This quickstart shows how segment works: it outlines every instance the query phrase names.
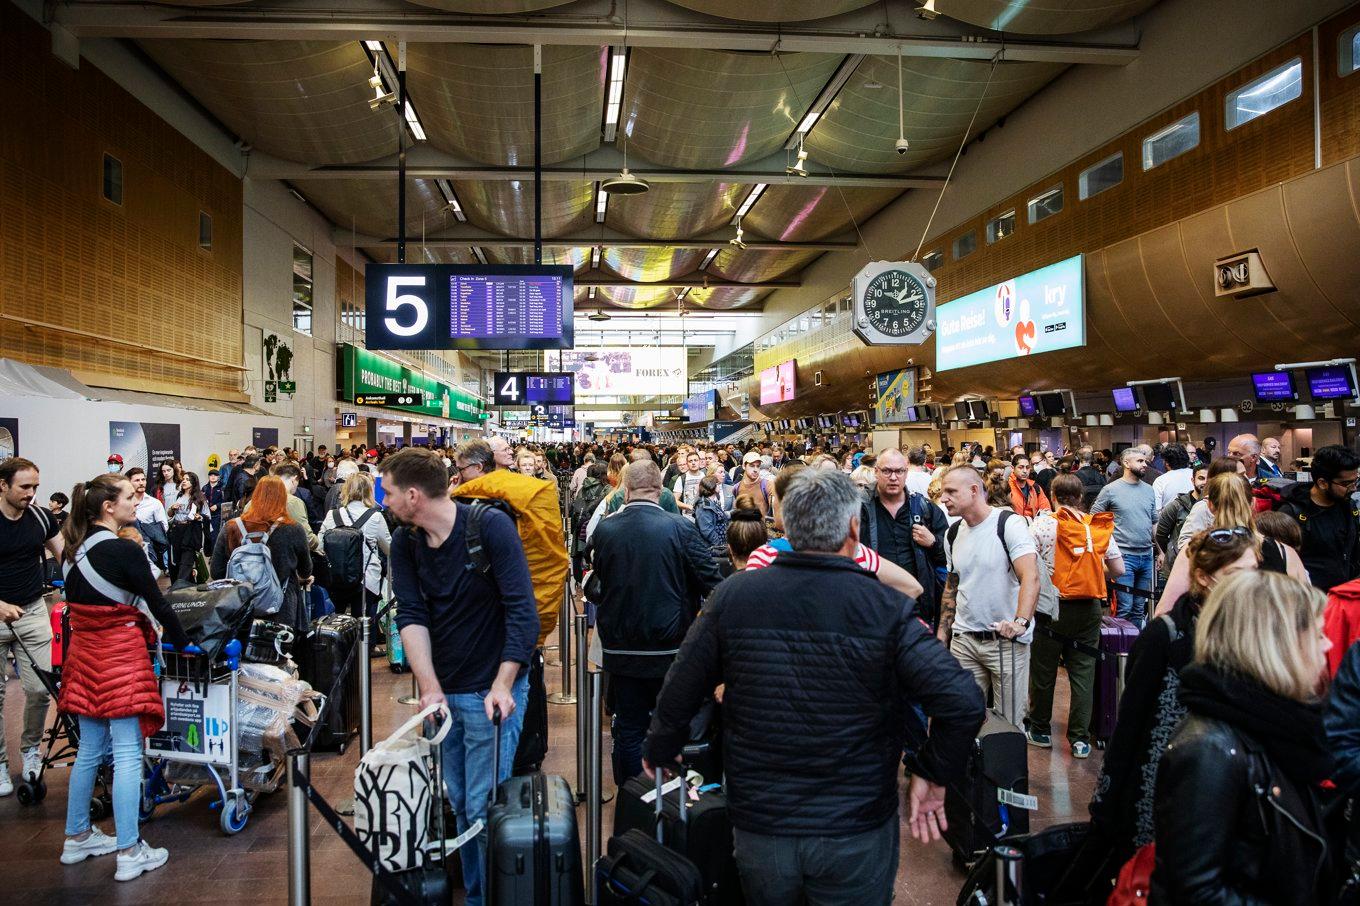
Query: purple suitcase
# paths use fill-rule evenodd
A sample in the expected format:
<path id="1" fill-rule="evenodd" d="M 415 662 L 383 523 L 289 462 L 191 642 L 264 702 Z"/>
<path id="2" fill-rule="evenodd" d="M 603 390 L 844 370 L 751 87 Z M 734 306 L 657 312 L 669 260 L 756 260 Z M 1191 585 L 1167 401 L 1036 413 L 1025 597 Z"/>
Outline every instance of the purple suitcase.
<path id="1" fill-rule="evenodd" d="M 1101 620 L 1099 648 L 1101 655 L 1097 662 L 1093 686 L 1093 706 L 1091 732 L 1097 747 L 1103 749 L 1112 736 L 1116 722 L 1119 701 L 1123 691 L 1127 657 L 1139 634 L 1137 627 L 1129 621 L 1104 614 Z"/>

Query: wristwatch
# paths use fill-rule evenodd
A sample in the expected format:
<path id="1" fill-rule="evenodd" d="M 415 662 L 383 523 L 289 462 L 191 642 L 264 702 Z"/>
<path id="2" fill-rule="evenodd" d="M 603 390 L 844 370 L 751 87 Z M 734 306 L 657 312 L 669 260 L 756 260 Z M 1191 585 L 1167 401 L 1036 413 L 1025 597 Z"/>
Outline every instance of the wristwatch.
<path id="1" fill-rule="evenodd" d="M 1027 629 L 1031 622 L 1029 618 L 1025 617 L 1016 617 L 1013 622 L 1020 624 L 1023 627 Z"/>

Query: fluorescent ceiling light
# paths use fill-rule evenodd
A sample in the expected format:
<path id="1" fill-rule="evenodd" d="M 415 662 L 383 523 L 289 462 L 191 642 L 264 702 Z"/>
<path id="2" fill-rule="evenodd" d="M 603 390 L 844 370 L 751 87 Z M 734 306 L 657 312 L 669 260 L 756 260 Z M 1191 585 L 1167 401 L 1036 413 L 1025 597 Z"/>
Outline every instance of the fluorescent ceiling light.
<path id="1" fill-rule="evenodd" d="M 488 263 L 486 256 L 483 250 L 479 247 L 470 247 L 470 251 L 478 262 L 484 265 Z"/>
<path id="2" fill-rule="evenodd" d="M 796 131 L 803 136 L 811 130 L 821 115 L 821 111 L 814 109 L 808 113 L 800 123 Z"/>
<path id="3" fill-rule="evenodd" d="M 863 60 L 865 55 L 861 54 L 849 54 L 843 60 L 836 72 L 822 90 L 800 122 L 796 130 L 785 143 L 785 150 L 792 150 L 804 136 L 812 130 L 821 117 L 828 109 L 846 83 Z"/>
<path id="4" fill-rule="evenodd" d="M 466 222 L 467 218 L 450 182 L 446 179 L 439 179 L 435 181 L 445 200 L 446 205 L 451 209 L 456 219 L 460 222 Z"/>
<path id="5" fill-rule="evenodd" d="M 734 217 L 732 222 L 735 223 L 743 218 L 752 208 L 767 188 L 767 184 L 761 183 L 757 183 L 743 201 L 739 207 Z"/>
<path id="6" fill-rule="evenodd" d="M 590 300 L 594 300 L 596 296 L 597 288 L 594 286 L 590 286 L 588 292 L 588 297 Z"/>
<path id="7" fill-rule="evenodd" d="M 414 107 L 410 102 L 408 97 L 406 103 L 405 118 L 411 129 L 413 135 L 417 141 L 422 141 L 426 140 L 426 134 L 419 120 Z"/>
<path id="8" fill-rule="evenodd" d="M 375 40 L 366 40 L 364 43 L 367 49 L 374 52 L 380 52 L 384 50 L 382 42 Z"/>
<path id="9" fill-rule="evenodd" d="M 712 264 L 718 253 L 719 249 L 713 248 L 707 253 L 700 266 L 699 270 L 704 271 Z"/>
<path id="10" fill-rule="evenodd" d="M 379 95 L 371 104 L 377 109 L 376 103 L 386 94 L 394 94 L 399 83 L 396 66 L 383 44 L 379 41 L 363 41 L 361 44 L 374 66 L 375 73 L 381 81 L 381 88 L 374 83 L 375 92 Z M 408 93 L 405 98 L 404 118 L 411 133 L 416 141 L 424 141 L 428 138 Z"/>
<path id="11" fill-rule="evenodd" d="M 592 248 L 591 257 L 591 268 L 594 269 L 598 268 L 601 258 L 601 249 L 598 245 Z M 594 288 L 592 286 L 592 297 Z"/>
<path id="12" fill-rule="evenodd" d="M 597 196 L 595 208 L 595 221 L 602 224 L 605 220 L 609 195 L 603 188 L 602 185 L 597 185 Z"/>
<path id="13" fill-rule="evenodd" d="M 616 48 L 612 50 L 604 120 L 604 141 L 613 142 L 617 132 L 626 75 L 627 52 L 625 48 Z"/>

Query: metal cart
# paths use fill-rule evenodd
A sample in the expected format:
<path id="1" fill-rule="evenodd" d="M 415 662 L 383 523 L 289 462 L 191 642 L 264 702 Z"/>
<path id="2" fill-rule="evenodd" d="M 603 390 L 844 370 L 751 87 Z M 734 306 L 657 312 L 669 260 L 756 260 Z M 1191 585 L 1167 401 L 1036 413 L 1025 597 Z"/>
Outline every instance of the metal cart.
<path id="1" fill-rule="evenodd" d="M 195 645 L 178 652 L 172 645 L 163 645 L 164 664 L 159 678 L 167 718 L 163 727 L 145 741 L 147 768 L 139 811 L 142 821 L 149 819 L 159 805 L 185 801 L 210 780 L 216 786 L 217 796 L 209 807 L 220 810 L 221 831 L 231 836 L 246 827 L 255 795 L 241 786 L 239 756 L 238 689 L 241 643 L 234 639 L 226 644 L 219 659 L 210 659 Z M 172 763 L 188 763 L 202 768 L 207 776 L 203 784 L 190 784 L 168 781 L 165 767 Z"/>

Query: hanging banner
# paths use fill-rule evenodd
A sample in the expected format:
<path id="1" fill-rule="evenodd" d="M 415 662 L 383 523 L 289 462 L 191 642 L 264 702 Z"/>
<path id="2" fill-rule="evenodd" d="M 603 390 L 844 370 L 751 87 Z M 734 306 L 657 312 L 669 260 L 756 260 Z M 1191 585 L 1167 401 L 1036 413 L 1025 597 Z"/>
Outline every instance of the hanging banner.
<path id="1" fill-rule="evenodd" d="M 387 406 L 394 409 L 476 423 L 487 417 L 484 404 L 476 397 L 459 388 L 446 385 L 396 361 L 350 344 L 343 344 L 341 351 L 341 399 L 352 402 L 370 395 L 408 395 L 419 398 L 413 405 L 407 405 L 391 402 L 392 396 L 388 396 Z"/>
<path id="2" fill-rule="evenodd" d="M 134 467 L 142 467 L 150 475 L 157 475 L 161 463 L 181 461 L 181 428 L 179 424 L 109 421 L 109 453 L 122 455 L 124 464 L 124 472 Z"/>

